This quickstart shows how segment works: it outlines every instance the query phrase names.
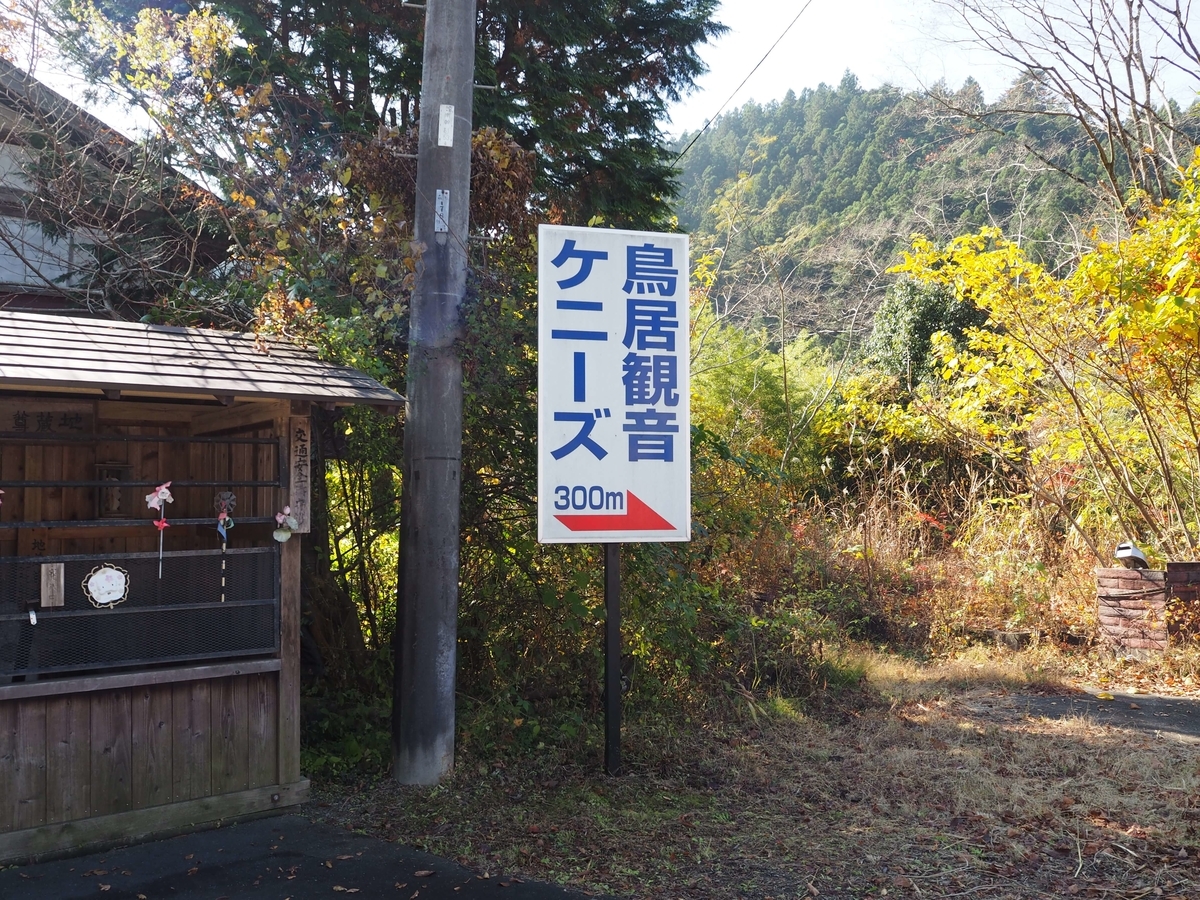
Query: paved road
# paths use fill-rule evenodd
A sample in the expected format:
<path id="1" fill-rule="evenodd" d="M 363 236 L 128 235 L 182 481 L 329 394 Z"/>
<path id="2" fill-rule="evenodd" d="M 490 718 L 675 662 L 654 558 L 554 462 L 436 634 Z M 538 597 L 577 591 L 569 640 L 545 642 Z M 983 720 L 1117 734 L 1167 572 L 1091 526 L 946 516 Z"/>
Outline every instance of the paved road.
<path id="1" fill-rule="evenodd" d="M 259 820 L 103 853 L 0 871 L 0 897 L 4 900 L 223 900 L 320 900 L 393 898 L 399 900 L 579 900 L 587 895 L 552 886 L 502 877 L 484 879 L 449 861 L 375 838 L 359 835 L 293 815 Z"/>
<path id="2" fill-rule="evenodd" d="M 1158 695 L 1113 693 L 1114 700 L 1099 700 L 1096 695 L 1099 688 L 1085 693 L 1057 696 L 1021 696 L 1017 702 L 1026 706 L 1027 714 L 1051 718 L 1064 718 L 1074 716 L 1085 716 L 1100 723 L 1200 744 L 1200 700 Z"/>
<path id="3" fill-rule="evenodd" d="M 1084 717 L 1095 723 L 1200 745 L 1200 700 L 1162 695 L 1115 693 L 1112 700 L 1101 700 L 1096 696 L 1101 692 L 1099 688 L 1065 694 L 1011 694 L 1007 692 L 977 694 L 959 702 L 960 707 L 976 717 L 995 722 L 1011 722 L 1026 717 L 1057 719 Z"/>

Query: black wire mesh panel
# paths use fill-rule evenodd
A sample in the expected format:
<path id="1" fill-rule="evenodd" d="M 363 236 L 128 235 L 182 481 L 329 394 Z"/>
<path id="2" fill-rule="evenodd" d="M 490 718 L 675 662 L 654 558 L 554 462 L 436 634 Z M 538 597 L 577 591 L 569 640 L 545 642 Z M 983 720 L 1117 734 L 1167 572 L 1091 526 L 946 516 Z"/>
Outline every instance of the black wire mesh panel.
<path id="1" fill-rule="evenodd" d="M 222 555 L 219 551 L 179 552 L 164 555 L 160 580 L 158 554 L 116 554 L 105 557 L 61 557 L 30 559 L 0 559 L 0 677 L 89 670 L 276 654 L 278 650 L 278 551 L 273 547 L 235 550 L 226 554 L 225 602 L 221 602 Z M 111 608 L 95 608 L 83 590 L 83 580 L 97 565 L 115 565 L 129 572 L 128 599 Z M 48 562 L 64 563 L 65 601 L 62 608 L 40 608 L 41 565 Z M 38 622 L 31 625 L 28 609 L 31 602 Z"/>

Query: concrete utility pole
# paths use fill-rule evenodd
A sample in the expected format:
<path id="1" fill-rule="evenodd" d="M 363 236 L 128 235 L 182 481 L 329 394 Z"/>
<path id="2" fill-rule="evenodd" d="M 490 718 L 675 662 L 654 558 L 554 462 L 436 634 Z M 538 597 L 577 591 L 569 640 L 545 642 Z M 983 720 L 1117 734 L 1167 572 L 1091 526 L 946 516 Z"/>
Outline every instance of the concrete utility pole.
<path id="1" fill-rule="evenodd" d="M 460 524 L 460 478 L 462 447 L 462 366 L 454 343 L 460 336 L 460 309 L 466 288 L 476 0 L 427 0 L 420 116 L 414 237 L 424 246 L 411 305 L 403 480 L 401 557 L 394 652 L 393 770 L 399 783 L 432 785 L 452 769 L 454 756 L 456 659 Z"/>

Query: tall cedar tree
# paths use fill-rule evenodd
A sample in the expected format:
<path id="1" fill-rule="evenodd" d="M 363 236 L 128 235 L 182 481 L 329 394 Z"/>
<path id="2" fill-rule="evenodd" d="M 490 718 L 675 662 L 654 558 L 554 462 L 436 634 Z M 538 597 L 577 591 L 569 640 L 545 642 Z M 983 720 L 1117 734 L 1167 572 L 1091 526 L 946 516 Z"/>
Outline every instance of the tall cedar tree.
<path id="1" fill-rule="evenodd" d="M 712 19 L 719 0 L 478 0 L 476 77 L 479 84 L 496 88 L 476 90 L 475 127 L 494 126 L 513 135 L 524 148 L 536 152 L 540 169 L 535 187 L 556 219 L 582 225 L 595 218 L 614 226 L 649 226 L 666 222 L 676 190 L 671 153 L 664 148 L 660 126 L 668 102 L 679 98 L 705 69 L 696 48 L 727 30 Z M 292 101 L 302 123 L 333 119 L 342 131 L 373 131 L 380 122 L 405 126 L 414 123 L 419 95 L 424 12 L 399 4 L 365 0 L 218 0 L 212 5 L 235 20 L 258 60 L 243 67 L 248 80 L 259 76 L 266 61 L 277 100 Z M 109 14 L 137 15 L 133 5 L 122 1 Z"/>

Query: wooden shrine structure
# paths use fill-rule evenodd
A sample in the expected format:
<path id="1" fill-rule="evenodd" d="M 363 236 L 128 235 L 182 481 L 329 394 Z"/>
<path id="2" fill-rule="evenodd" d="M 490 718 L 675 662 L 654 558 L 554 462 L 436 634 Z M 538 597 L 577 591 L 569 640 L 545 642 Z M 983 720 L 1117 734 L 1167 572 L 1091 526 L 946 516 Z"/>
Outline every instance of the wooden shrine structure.
<path id="1" fill-rule="evenodd" d="M 311 408 L 364 403 L 398 413 L 404 398 L 360 372 L 321 361 L 314 353 L 283 342 L 230 333 L 0 310 L 0 734 L 0 864 L 124 842 L 293 806 L 305 799 L 309 785 L 300 772 L 299 721 L 300 535 L 309 531 Z M 295 535 L 280 543 L 276 515 L 289 505 Z M 168 481 L 171 500 L 151 509 L 147 497 Z M 236 523 L 223 540 L 216 526 L 222 509 Z"/>

